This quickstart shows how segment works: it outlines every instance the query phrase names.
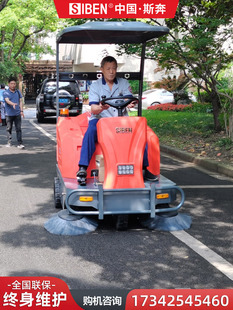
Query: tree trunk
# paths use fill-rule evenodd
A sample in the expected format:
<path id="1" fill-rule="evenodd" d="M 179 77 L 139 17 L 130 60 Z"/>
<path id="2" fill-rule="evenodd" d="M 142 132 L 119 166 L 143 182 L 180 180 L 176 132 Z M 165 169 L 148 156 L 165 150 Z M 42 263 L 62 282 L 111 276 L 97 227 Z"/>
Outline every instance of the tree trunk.
<path id="1" fill-rule="evenodd" d="M 3 10 L 6 6 L 9 0 L 2 0 L 0 4 L 0 11 Z"/>
<path id="2" fill-rule="evenodd" d="M 3 30 L 1 30 L 1 41 L 0 39 L 1 47 L 4 42 L 5 40 L 5 31 Z M 2 47 L 0 50 L 0 62 L 4 62 L 4 50 Z"/>
<path id="3" fill-rule="evenodd" d="M 229 114 L 229 137 L 233 142 L 233 111 L 231 110 Z"/>
<path id="4" fill-rule="evenodd" d="M 221 125 L 219 120 L 219 116 L 221 108 L 221 105 L 218 94 L 214 92 L 211 92 L 211 98 L 213 110 L 214 124 L 214 128 L 216 132 L 218 132 L 222 130 Z"/>

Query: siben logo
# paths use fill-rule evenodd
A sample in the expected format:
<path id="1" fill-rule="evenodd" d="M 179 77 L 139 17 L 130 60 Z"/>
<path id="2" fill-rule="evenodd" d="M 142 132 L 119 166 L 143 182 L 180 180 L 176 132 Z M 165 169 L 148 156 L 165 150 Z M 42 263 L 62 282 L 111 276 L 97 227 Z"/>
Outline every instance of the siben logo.
<path id="1" fill-rule="evenodd" d="M 121 128 L 123 127 L 116 127 L 116 133 L 132 133 L 133 131 L 133 129 L 129 127 Z"/>
<path id="2" fill-rule="evenodd" d="M 103 3 L 69 3 L 69 15 L 94 15 L 105 14 L 105 16 L 108 12 L 108 5 Z"/>

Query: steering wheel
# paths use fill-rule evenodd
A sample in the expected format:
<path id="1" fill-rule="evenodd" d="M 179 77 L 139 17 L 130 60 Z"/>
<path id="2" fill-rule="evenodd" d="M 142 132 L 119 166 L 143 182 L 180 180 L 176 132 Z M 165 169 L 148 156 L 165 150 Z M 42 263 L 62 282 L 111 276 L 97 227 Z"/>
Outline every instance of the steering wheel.
<path id="1" fill-rule="evenodd" d="M 120 96 L 104 98 L 104 96 L 103 96 L 101 101 L 100 102 L 102 105 L 107 104 L 114 108 L 119 109 L 117 110 L 122 110 L 124 108 L 129 104 L 134 101 L 138 101 L 138 99 L 137 98 L 132 96 L 133 95 L 127 95 L 125 96 Z M 111 100 L 115 100 L 115 102 L 110 102 L 108 101 L 113 101 Z"/>

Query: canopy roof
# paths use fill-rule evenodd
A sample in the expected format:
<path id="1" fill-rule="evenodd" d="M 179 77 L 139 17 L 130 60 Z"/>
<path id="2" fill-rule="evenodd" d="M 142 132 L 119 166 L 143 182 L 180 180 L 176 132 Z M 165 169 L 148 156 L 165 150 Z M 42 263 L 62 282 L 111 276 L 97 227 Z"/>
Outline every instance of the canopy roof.
<path id="1" fill-rule="evenodd" d="M 155 38 L 157 38 L 166 34 L 169 32 L 169 28 L 162 26 L 152 26 L 142 22 L 88 22 L 78 26 L 74 26 L 66 28 L 60 32 L 57 38 L 57 43 L 89 44 L 112 44 L 135 43 L 144 43 Z"/>

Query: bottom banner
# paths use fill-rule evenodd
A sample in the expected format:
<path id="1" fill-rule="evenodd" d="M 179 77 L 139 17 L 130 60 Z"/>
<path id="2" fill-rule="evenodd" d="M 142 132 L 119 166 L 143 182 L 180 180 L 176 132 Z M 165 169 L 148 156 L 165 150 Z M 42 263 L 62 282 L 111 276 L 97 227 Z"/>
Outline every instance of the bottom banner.
<path id="1" fill-rule="evenodd" d="M 133 290 L 113 289 L 78 289 L 70 290 L 68 286 L 63 280 L 53 277 L 0 277 L 0 309 L 23 309 L 27 308 L 36 309 L 40 309 L 44 308 L 49 309 L 62 309 L 77 310 L 81 309 L 88 310 L 165 310 L 171 309 L 190 310 L 233 310 L 233 289 L 137 289 Z"/>

